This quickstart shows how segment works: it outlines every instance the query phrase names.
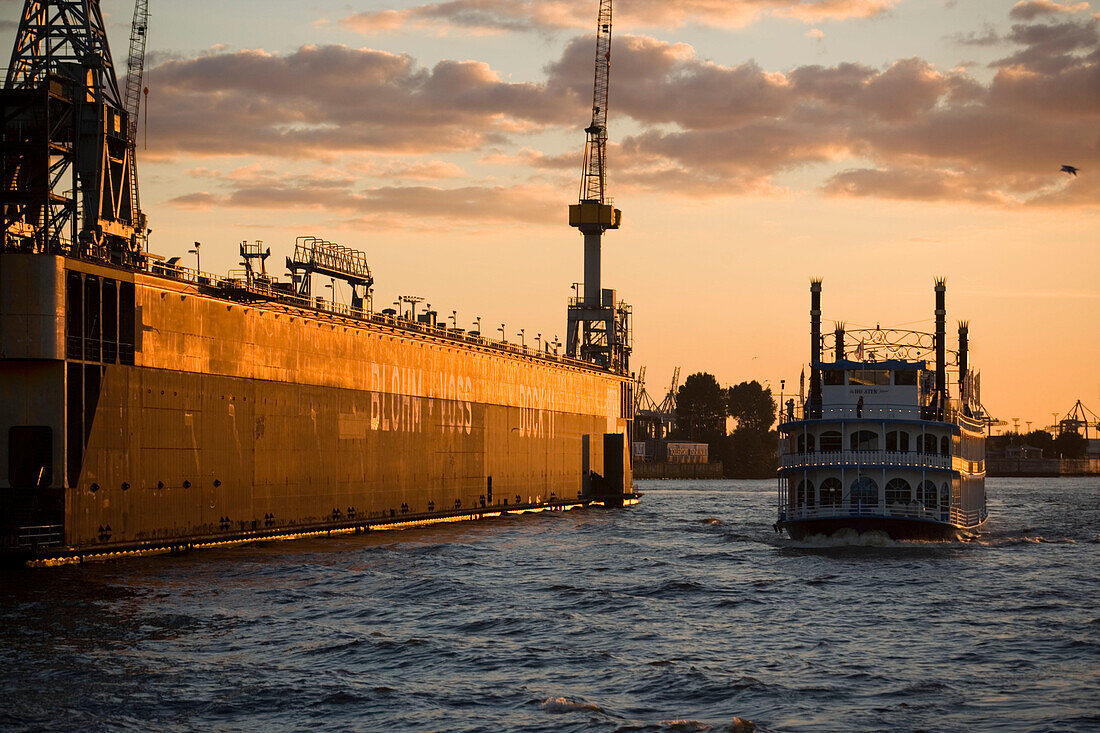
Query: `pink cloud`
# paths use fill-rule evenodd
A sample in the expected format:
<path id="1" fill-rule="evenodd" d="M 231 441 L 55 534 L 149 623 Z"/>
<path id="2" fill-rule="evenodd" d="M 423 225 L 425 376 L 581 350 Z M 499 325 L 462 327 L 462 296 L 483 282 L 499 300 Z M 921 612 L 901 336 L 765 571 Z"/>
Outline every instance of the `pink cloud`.
<path id="1" fill-rule="evenodd" d="M 418 153 L 469 149 L 520 129 L 535 131 L 545 126 L 576 118 L 581 102 L 550 94 L 545 85 L 505 82 L 485 63 L 474 61 L 443 61 L 428 70 L 406 55 L 337 46 L 306 46 L 284 56 L 254 50 L 212 54 L 185 60 L 171 60 L 150 70 L 149 75 L 156 96 L 149 113 L 149 158 L 164 158 L 183 153 L 194 156 L 261 154 L 283 157 L 329 157 L 349 151 Z"/>
<path id="2" fill-rule="evenodd" d="M 346 28 L 364 34 L 388 32 L 404 28 L 426 29 L 439 33 L 494 33 L 512 31 L 556 31 L 564 29 L 587 29 L 593 25 L 595 16 L 592 3 L 580 0 L 450 0 L 445 2 L 423 4 L 400 10 L 366 11 L 353 14 L 338 21 Z M 638 0 L 616 8 L 615 24 L 623 29 L 672 28 L 693 24 L 721 27 L 742 27 L 766 15 L 791 18 L 810 23 L 826 20 L 873 17 L 892 9 L 900 0 L 728 0 L 722 3 L 711 0 L 686 0 L 679 2 L 664 0 Z"/>
<path id="3" fill-rule="evenodd" d="M 1100 175 L 1067 179 L 1058 169 L 1065 163 L 1100 172 L 1100 25 L 1095 19 L 1060 14 L 1053 21 L 1020 22 L 1002 40 L 1011 50 L 990 81 L 980 81 L 962 67 L 943 71 L 922 58 L 907 58 L 879 68 L 853 62 L 770 71 L 751 61 L 727 66 L 700 59 L 690 46 L 631 34 L 617 37 L 612 79 L 610 169 L 611 191 L 651 191 L 666 195 L 717 196 L 784 193 L 783 175 L 827 168 L 821 188 L 825 194 L 1010 206 L 1098 206 Z M 572 190 L 566 182 L 579 170 L 580 128 L 586 118 L 591 79 L 591 39 L 571 40 L 540 82 L 511 83 L 483 62 L 448 60 L 426 69 L 407 56 L 339 46 L 305 47 L 285 56 L 249 50 L 167 62 L 154 70 L 165 112 L 151 110 L 150 141 L 157 155 L 253 155 L 333 164 L 299 179 L 275 175 L 271 163 L 219 179 L 221 188 L 180 198 L 178 205 L 326 207 L 356 216 L 380 216 L 385 205 L 410 214 L 429 202 L 461 221 L 525 215 L 521 204 L 508 214 L 493 209 L 519 201 L 517 190 L 533 194 L 547 213 Z M 396 184 L 397 180 L 443 182 L 467 175 L 461 167 L 437 158 L 449 152 L 474 154 L 481 165 L 506 167 L 516 186 L 474 185 L 458 188 Z M 578 149 L 567 152 L 535 149 L 529 131 L 572 130 Z M 615 135 L 623 118 L 631 119 L 632 135 Z M 396 182 L 361 187 L 360 176 Z"/>
<path id="4" fill-rule="evenodd" d="M 1029 21 L 1045 15 L 1071 14 L 1090 11 L 1090 4 L 1086 2 L 1060 4 L 1051 0 L 1021 0 L 1015 4 L 1010 12 L 1010 17 Z"/>
<path id="5" fill-rule="evenodd" d="M 566 213 L 558 191 L 547 187 L 528 184 L 512 186 L 466 186 L 450 188 L 416 185 L 359 186 L 354 179 L 335 177 L 327 173 L 292 174 L 282 175 L 261 169 L 248 176 L 242 169 L 234 175 L 221 177 L 219 192 L 202 191 L 177 197 L 169 201 L 170 205 L 187 209 L 208 210 L 215 207 L 278 211 L 307 210 L 331 212 L 389 226 L 399 221 L 395 215 L 415 218 L 418 222 L 445 221 L 454 224 L 517 223 L 545 223 L 560 222 Z"/>

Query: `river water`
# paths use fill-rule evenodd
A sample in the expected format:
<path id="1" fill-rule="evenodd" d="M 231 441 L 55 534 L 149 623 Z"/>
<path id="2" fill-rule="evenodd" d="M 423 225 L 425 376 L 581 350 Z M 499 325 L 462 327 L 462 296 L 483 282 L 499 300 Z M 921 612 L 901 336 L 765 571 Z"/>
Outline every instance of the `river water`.
<path id="1" fill-rule="evenodd" d="M 767 731 L 995 730 L 1026 731 L 1097 731 L 1100 719 L 1100 480 L 1090 479 L 989 479 L 991 519 L 979 540 L 962 543 L 799 544 L 773 534 L 775 495 L 773 481 L 639 482 L 644 498 L 638 507 L 522 516 L 357 537 L 293 541 L 54 569 L 4 571 L 0 578 L 0 729 L 256 730 L 261 729 L 483 731 L 517 730 L 729 730 L 736 715 Z"/>

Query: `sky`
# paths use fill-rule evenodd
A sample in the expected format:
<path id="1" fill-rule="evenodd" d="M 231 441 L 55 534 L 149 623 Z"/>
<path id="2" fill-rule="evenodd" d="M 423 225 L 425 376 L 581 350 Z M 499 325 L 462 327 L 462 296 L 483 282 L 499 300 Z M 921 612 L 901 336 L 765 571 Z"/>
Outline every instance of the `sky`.
<path id="1" fill-rule="evenodd" d="M 713 372 L 724 385 L 752 379 L 790 392 L 808 358 L 808 278 L 822 276 L 824 323 L 933 329 L 933 277 L 946 276 L 949 333 L 958 319 L 970 322 L 971 364 L 982 371 L 982 401 L 993 415 L 1026 429 L 1048 426 L 1078 399 L 1100 412 L 1100 6 L 1069 0 L 624 0 L 615 7 L 609 111 L 609 189 L 624 224 L 604 237 L 603 282 L 634 307 L 634 369 L 646 365 L 648 391 L 660 400 L 674 369 Z M 596 0 L 482 0 L 345 2 L 276 0 L 152 1 L 145 83 L 150 91 L 138 148 L 142 207 L 150 218 L 152 252 L 182 256 L 200 240 L 204 271 L 236 269 L 238 242 L 264 240 L 277 274 L 297 235 L 314 235 L 364 251 L 375 277 L 375 307 L 386 307 L 400 295 L 418 295 L 466 328 L 480 315 L 487 334 L 503 323 L 510 339 L 565 336 L 565 304 L 582 272 L 581 236 L 567 225 L 567 204 L 576 201 L 591 98 Z M 132 3 L 102 1 L 117 65 L 124 67 Z M 0 33 L 10 49 L 21 2 L 0 0 Z M 1077 177 L 1059 171 L 1064 163 L 1081 169 Z"/>

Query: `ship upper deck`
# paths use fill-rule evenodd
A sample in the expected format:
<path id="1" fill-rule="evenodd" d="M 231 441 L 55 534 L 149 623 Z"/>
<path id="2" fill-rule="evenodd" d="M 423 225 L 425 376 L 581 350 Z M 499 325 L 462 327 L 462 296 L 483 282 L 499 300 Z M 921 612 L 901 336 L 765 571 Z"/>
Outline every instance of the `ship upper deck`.
<path id="1" fill-rule="evenodd" d="M 935 373 L 924 360 L 891 359 L 882 361 L 841 359 L 833 362 L 819 362 L 811 365 L 821 372 L 821 397 L 818 403 L 805 399 L 788 401 L 781 410 L 779 430 L 786 433 L 796 430 L 798 424 L 813 421 L 849 421 L 865 420 L 877 422 L 924 423 L 948 423 L 955 433 L 961 428 L 978 432 L 985 426 L 981 415 L 953 400 L 940 400 L 935 389 Z"/>

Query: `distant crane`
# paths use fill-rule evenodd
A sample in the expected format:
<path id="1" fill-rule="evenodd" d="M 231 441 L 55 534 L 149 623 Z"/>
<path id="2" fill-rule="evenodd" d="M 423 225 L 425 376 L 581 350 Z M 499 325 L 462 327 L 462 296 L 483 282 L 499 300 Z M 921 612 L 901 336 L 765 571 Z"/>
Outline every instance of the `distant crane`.
<path id="1" fill-rule="evenodd" d="M 128 122 L 128 152 L 131 180 L 132 209 L 138 237 L 144 240 L 145 217 L 140 208 L 136 153 L 137 130 L 143 85 L 143 78 L 149 14 L 148 7 L 148 0 L 136 0 L 134 13 L 132 21 L 124 101 Z"/>
<path id="2" fill-rule="evenodd" d="M 1057 422 L 1056 428 L 1059 434 L 1069 432 L 1080 434 L 1083 428 L 1084 439 L 1090 439 L 1090 428 L 1095 436 L 1100 435 L 1100 419 L 1093 411 L 1089 409 L 1078 399 L 1061 420 Z M 1091 414 L 1092 420 L 1088 419 Z"/>
<path id="3" fill-rule="evenodd" d="M 624 370 L 629 349 L 629 308 L 615 303 L 613 291 L 603 291 L 601 281 L 601 254 L 602 234 L 608 229 L 618 229 L 621 222 L 621 213 L 606 194 L 606 179 L 607 117 L 611 55 L 612 0 L 600 0 L 597 20 L 592 112 L 590 125 L 585 130 L 587 135 L 583 161 L 578 203 L 569 206 L 569 224 L 582 232 L 584 240 L 584 273 L 583 296 L 570 304 L 567 328 L 567 352 L 569 356 Z"/>
<path id="4" fill-rule="evenodd" d="M 659 410 L 666 413 L 674 414 L 676 410 L 677 389 L 679 384 L 680 366 L 676 366 L 673 375 L 668 392 L 659 406 Z"/>
<path id="5" fill-rule="evenodd" d="M 659 439 L 667 438 L 675 423 L 676 391 L 681 367 L 676 367 L 669 390 L 659 405 L 646 392 L 644 386 L 645 370 L 643 366 L 639 373 L 636 395 L 636 405 L 634 423 L 634 440 Z"/>
<path id="6" fill-rule="evenodd" d="M 634 408 L 633 412 L 636 414 L 640 409 L 645 409 L 649 404 L 653 402 L 645 389 L 646 366 L 642 365 L 634 378 Z"/>

